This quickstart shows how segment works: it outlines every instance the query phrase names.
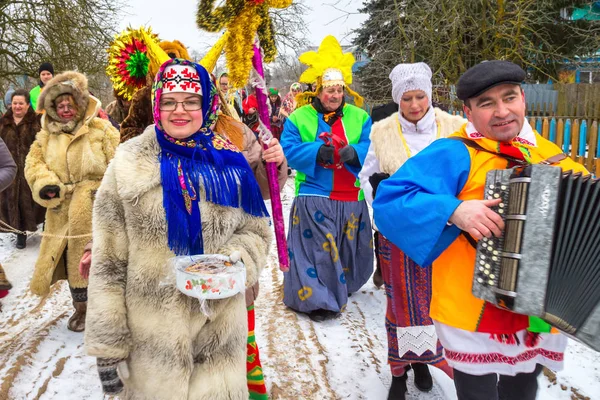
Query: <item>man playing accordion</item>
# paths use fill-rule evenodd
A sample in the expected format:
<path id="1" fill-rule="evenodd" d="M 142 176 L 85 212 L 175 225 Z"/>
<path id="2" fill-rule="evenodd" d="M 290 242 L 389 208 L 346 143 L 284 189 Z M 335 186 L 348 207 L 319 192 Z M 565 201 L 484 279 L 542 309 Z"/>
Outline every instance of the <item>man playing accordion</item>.
<path id="1" fill-rule="evenodd" d="M 373 205 L 375 222 L 381 232 L 419 265 L 433 265 L 433 291 L 430 314 L 440 341 L 444 347 L 447 361 L 454 369 L 455 384 L 459 399 L 534 400 L 537 392 L 537 377 L 544 366 L 554 370 L 561 370 L 567 338 L 559 334 L 553 334 L 549 325 L 539 319 L 506 311 L 473 296 L 472 289 L 476 251 L 472 243 L 484 237 L 500 236 L 504 227 L 503 218 L 489 207 L 499 206 L 500 199 L 482 201 L 487 171 L 495 169 L 506 169 L 518 164 L 536 164 L 549 159 L 560 159 L 561 150 L 532 129 L 526 119 L 525 97 L 520 85 L 526 74 L 519 66 L 507 61 L 487 61 L 472 67 L 459 80 L 456 90 L 469 122 L 449 138 L 437 140 L 420 153 L 408 160 L 398 172 L 380 184 Z M 567 157 L 556 164 L 564 170 L 587 173 L 586 169 Z"/>

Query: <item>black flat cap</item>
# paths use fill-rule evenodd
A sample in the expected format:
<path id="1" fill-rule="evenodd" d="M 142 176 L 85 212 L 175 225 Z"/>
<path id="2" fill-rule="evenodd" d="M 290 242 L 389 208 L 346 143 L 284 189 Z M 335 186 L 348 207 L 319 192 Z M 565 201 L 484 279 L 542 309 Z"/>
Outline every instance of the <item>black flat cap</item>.
<path id="1" fill-rule="evenodd" d="M 465 101 L 471 98 L 478 96 L 487 90 L 495 86 L 508 83 L 520 85 L 526 77 L 525 71 L 519 66 L 509 61 L 494 60 L 492 61 L 484 61 L 470 68 L 459 78 L 456 89 L 457 96 L 460 100 Z"/>

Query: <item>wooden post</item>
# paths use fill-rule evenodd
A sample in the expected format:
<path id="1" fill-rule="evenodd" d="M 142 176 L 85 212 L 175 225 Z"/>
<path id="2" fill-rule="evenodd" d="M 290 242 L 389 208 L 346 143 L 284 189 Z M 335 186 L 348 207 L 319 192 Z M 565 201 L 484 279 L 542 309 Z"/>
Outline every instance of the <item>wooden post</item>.
<path id="1" fill-rule="evenodd" d="M 549 139 L 549 122 L 547 117 L 546 117 L 544 118 L 543 119 L 542 126 L 542 130 L 541 134 L 545 139 Z"/>
<path id="2" fill-rule="evenodd" d="M 574 118 L 572 123 L 571 130 L 571 158 L 576 161 L 578 161 L 579 140 L 580 128 L 580 121 L 578 118 Z"/>
<path id="3" fill-rule="evenodd" d="M 556 135 L 556 139 L 555 143 L 559 148 L 563 149 L 564 128 L 564 121 L 562 118 L 558 118 L 557 124 Z"/>
<path id="4" fill-rule="evenodd" d="M 586 163 L 586 167 L 591 173 L 594 169 L 595 176 L 600 176 L 600 169 L 598 166 L 600 162 L 600 157 L 598 157 L 598 139 L 599 133 L 598 124 L 598 120 L 596 120 L 589 126 L 589 140 L 588 157 Z M 596 160 L 596 163 L 593 161 Z"/>

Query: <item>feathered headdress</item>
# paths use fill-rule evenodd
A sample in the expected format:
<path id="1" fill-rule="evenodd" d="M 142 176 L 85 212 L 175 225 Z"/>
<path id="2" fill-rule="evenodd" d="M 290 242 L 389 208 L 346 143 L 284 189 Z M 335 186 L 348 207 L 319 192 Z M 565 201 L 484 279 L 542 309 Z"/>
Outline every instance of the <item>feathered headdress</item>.
<path id="1" fill-rule="evenodd" d="M 131 100 L 136 91 L 148 84 L 146 78 L 148 74 L 151 62 L 151 56 L 148 51 L 148 43 L 159 45 L 157 35 L 152 33 L 150 28 L 145 28 L 133 29 L 130 27 L 123 32 L 115 37 L 107 50 L 108 54 L 108 66 L 106 71 L 111 80 L 116 94 L 127 100 Z"/>
<path id="2" fill-rule="evenodd" d="M 328 35 L 321 43 L 317 52 L 313 51 L 306 52 L 301 55 L 298 60 L 309 67 L 300 77 L 298 81 L 309 84 L 317 83 L 315 92 L 307 92 L 300 94 L 296 98 L 299 106 L 306 104 L 310 101 L 309 99 L 317 95 L 322 88 L 338 85 L 344 86 L 346 90 L 354 99 L 356 106 L 362 107 L 364 101 L 362 97 L 351 89 L 348 85 L 352 84 L 352 67 L 355 62 L 355 59 L 352 53 L 343 53 L 341 46 L 334 36 Z"/>

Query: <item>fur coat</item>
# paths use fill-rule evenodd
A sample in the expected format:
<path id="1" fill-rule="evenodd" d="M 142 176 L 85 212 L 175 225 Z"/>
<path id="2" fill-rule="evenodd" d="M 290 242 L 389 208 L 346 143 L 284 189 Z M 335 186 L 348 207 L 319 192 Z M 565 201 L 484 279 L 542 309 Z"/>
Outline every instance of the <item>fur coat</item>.
<path id="1" fill-rule="evenodd" d="M 34 201 L 47 208 L 45 233 L 52 235 L 43 237 L 31 284 L 32 292 L 39 295 L 46 295 L 52 282 L 68 277 L 69 285 L 73 288 L 87 288 L 87 281 L 79 275 L 78 266 L 85 245 L 91 237 L 64 238 L 60 236 L 71 236 L 86 235 L 92 232 L 92 205 L 102 178 L 119 142 L 119 134 L 109 121 L 96 117 L 101 106 L 99 100 L 89 95 L 86 76 L 75 72 L 67 72 L 54 77 L 46 86 L 39 99 L 39 108 L 45 111 L 41 122 L 42 128 L 31 148 L 25 163 L 25 176 L 32 191 Z M 74 120 L 67 123 L 61 123 L 53 102 L 60 94 L 71 93 L 78 107 L 78 111 Z M 57 196 L 49 200 L 40 198 L 40 190 L 49 185 L 57 185 L 60 190 Z"/>
<path id="2" fill-rule="evenodd" d="M 17 166 L 17 174 L 12 184 L 0 194 L 0 219 L 15 228 L 22 231 L 36 231 L 38 225 L 44 222 L 45 209 L 34 201 L 31 192 L 24 175 L 25 160 L 31 146 L 35 139 L 37 133 L 41 128 L 40 121 L 41 115 L 35 113 L 31 106 L 19 125 L 15 124 L 11 109 L 0 119 L 0 138 L 4 141 L 12 156 Z"/>
<path id="3" fill-rule="evenodd" d="M 134 94 L 128 114 L 122 122 L 120 126 L 121 142 L 123 143 L 130 139 L 140 135 L 148 126 L 154 124 L 152 109 L 152 103 L 151 99 L 152 85 L 147 85 Z"/>
<path id="4" fill-rule="evenodd" d="M 159 148 L 153 124 L 141 135 L 121 145 L 109 167 L 98 192 L 94 209 L 93 256 L 91 269 L 85 339 L 87 353 L 91 356 L 126 360 L 130 378 L 124 378 L 125 389 L 121 399 L 151 400 L 247 400 L 246 365 L 247 318 L 243 293 L 227 299 L 208 301 L 210 317 L 202 314 L 199 301 L 180 293 L 174 283 L 165 278 L 168 273 L 167 260 L 174 256 L 167 244 L 167 228 L 160 177 Z M 244 213 L 242 209 L 219 206 L 202 200 L 200 205 L 205 252 L 229 255 L 236 250 L 240 251 L 247 271 L 247 288 L 257 281 L 261 268 L 265 265 L 272 235 L 267 218 L 260 218 Z M 202 189 L 199 198 L 205 198 Z"/>
<path id="5" fill-rule="evenodd" d="M 373 125 L 370 138 L 377 159 L 380 165 L 381 171 L 393 175 L 404 163 L 409 158 L 398 132 L 398 114 L 397 112 Z M 467 121 L 463 118 L 459 116 L 453 116 L 435 107 L 435 118 L 440 127 L 439 137 L 444 138 L 459 130 Z"/>
<path id="6" fill-rule="evenodd" d="M 109 116 L 119 125 L 123 122 L 128 113 L 128 108 L 125 107 L 122 100 L 118 98 L 107 105 L 105 109 L 106 114 Z"/>

